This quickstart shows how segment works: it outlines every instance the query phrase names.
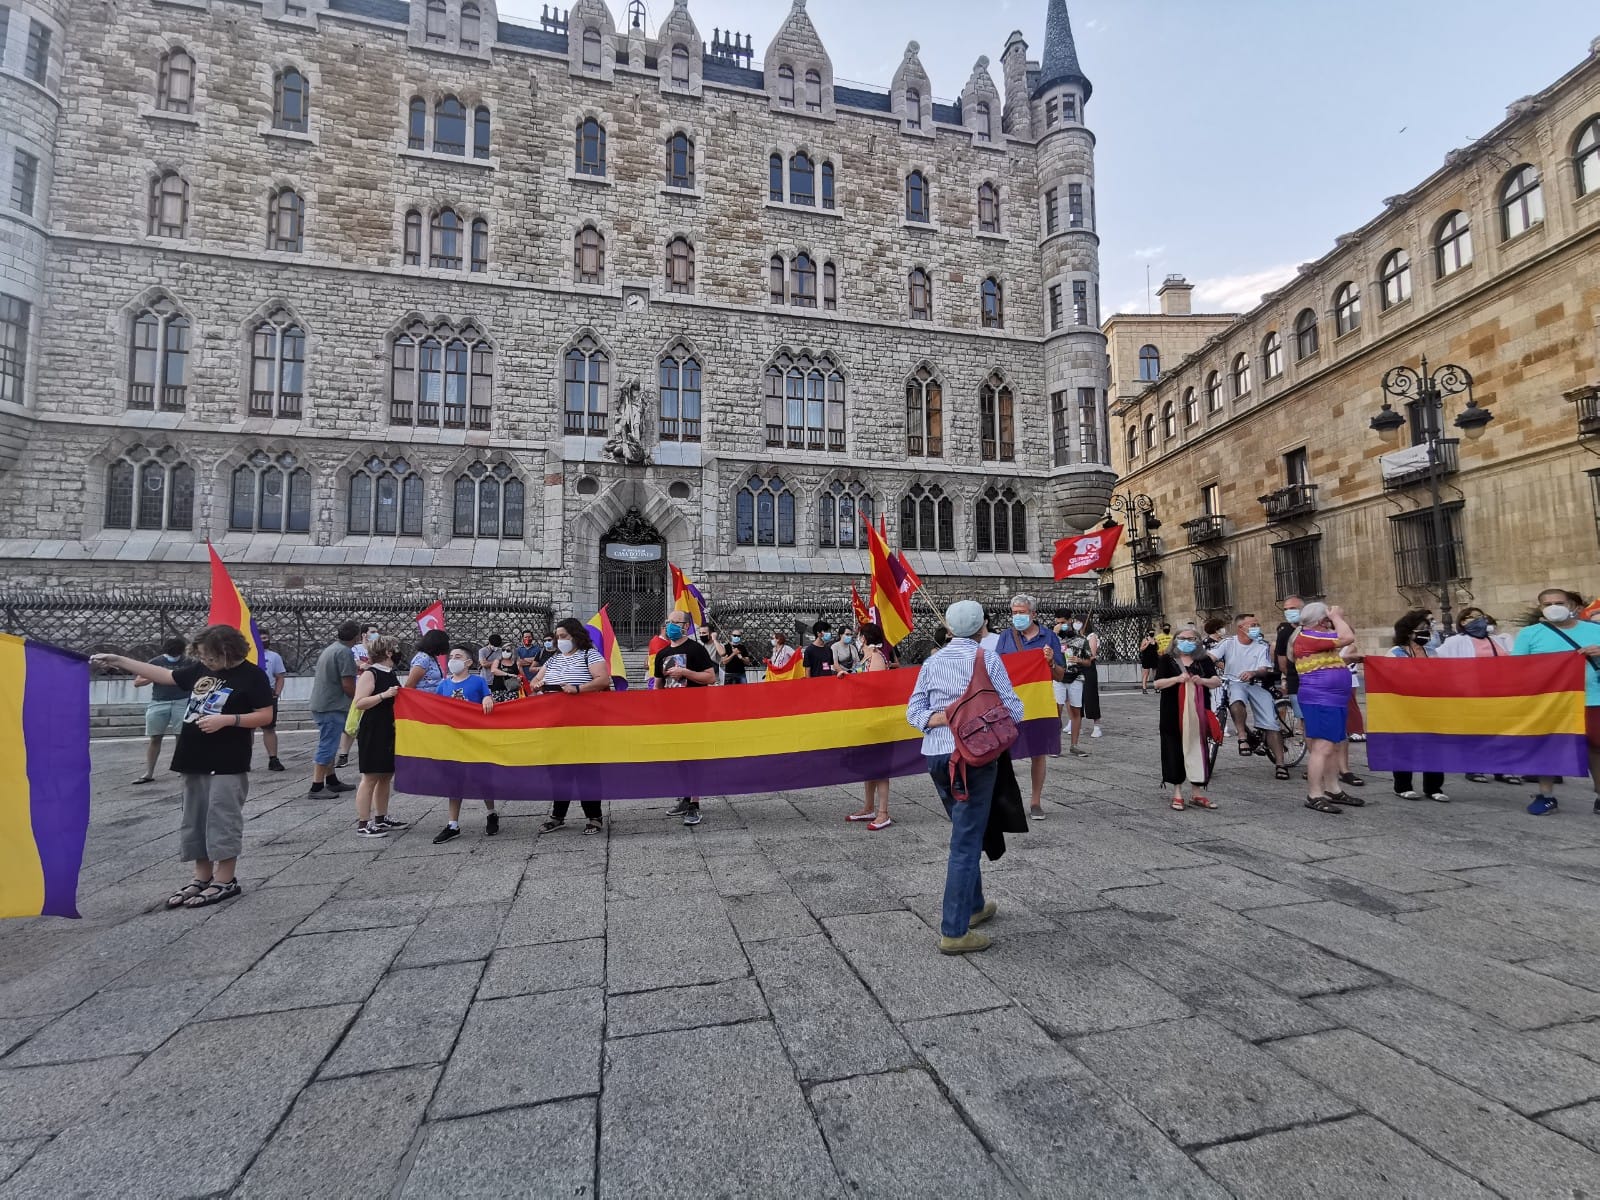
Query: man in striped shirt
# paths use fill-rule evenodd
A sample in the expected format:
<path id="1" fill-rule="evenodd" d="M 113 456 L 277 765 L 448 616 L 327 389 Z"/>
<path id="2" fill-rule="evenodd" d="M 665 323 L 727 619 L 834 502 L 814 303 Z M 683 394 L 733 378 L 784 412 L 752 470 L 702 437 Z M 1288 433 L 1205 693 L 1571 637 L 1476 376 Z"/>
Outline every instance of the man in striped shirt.
<path id="1" fill-rule="evenodd" d="M 951 640 L 922 665 L 907 710 L 907 722 L 924 733 L 922 750 L 932 778 L 952 825 L 939 943 L 942 954 L 957 954 L 980 951 L 991 945 L 988 937 L 970 928 L 994 917 L 998 905 L 983 898 L 980 860 L 999 763 L 967 768 L 968 797 L 958 802 L 950 789 L 949 762 L 956 746 L 944 710 L 963 695 L 970 684 L 977 653 L 983 653 L 992 686 L 1019 728 L 1024 712 L 1000 657 L 991 650 L 981 650 L 978 641 L 985 629 L 984 610 L 976 601 L 962 600 L 951 605 L 944 616 Z"/>

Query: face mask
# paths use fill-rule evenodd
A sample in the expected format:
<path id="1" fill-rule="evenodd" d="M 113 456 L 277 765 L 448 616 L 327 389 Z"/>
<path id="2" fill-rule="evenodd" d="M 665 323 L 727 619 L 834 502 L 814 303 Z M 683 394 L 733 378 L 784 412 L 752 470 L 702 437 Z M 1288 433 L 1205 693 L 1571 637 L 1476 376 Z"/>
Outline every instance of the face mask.
<path id="1" fill-rule="evenodd" d="M 467 660 L 459 658 L 453 657 L 449 659 L 449 667 L 452 674 L 462 674 L 469 670 L 470 664 Z"/>
<path id="2" fill-rule="evenodd" d="M 854 640 L 853 635 L 844 635 L 842 640 L 845 645 L 852 645 Z"/>
<path id="3" fill-rule="evenodd" d="M 378 632 L 374 631 L 366 634 L 365 639 L 366 644 L 370 645 L 376 642 L 379 636 L 380 636 Z"/>
<path id="4" fill-rule="evenodd" d="M 733 636 L 731 639 L 731 644 L 736 645 L 740 645 L 742 642 L 742 638 L 739 636 Z"/>
<path id="5" fill-rule="evenodd" d="M 1163 634 L 1170 634 L 1171 631 L 1169 626 L 1163 626 L 1162 629 Z"/>
<path id="6" fill-rule="evenodd" d="M 1013 614 L 1011 620 L 1013 628 L 1019 632 L 1026 630 L 1032 622 L 1032 618 L 1027 614 Z"/>
<path id="7" fill-rule="evenodd" d="M 1412 636 L 1412 641 L 1421 644 L 1426 643 L 1430 638 L 1430 631 L 1426 628 L 1422 628 L 1415 631 Z"/>
<path id="8" fill-rule="evenodd" d="M 1065 624 L 1061 624 L 1056 627 L 1055 631 L 1058 636 L 1065 635 L 1068 631 L 1068 626 Z"/>
<path id="9" fill-rule="evenodd" d="M 833 640 L 833 636 L 831 633 L 826 632 L 822 634 L 822 640 L 825 644 Z"/>
<path id="10" fill-rule="evenodd" d="M 558 639 L 556 645 L 560 653 L 567 654 L 572 652 L 574 645 L 571 639 Z"/>
<path id="11" fill-rule="evenodd" d="M 543 644 L 545 649 L 552 649 L 554 644 L 552 640 L 546 639 Z"/>
<path id="12" fill-rule="evenodd" d="M 774 648 L 778 647 L 780 644 L 779 640 L 773 637 L 770 641 L 771 646 Z"/>
<path id="13" fill-rule="evenodd" d="M 1259 641 L 1263 640 L 1263 630 L 1258 626 L 1247 628 L 1247 636 L 1253 641 Z"/>
<path id="14" fill-rule="evenodd" d="M 1071 627 L 1074 632 L 1081 632 L 1084 627 L 1084 623 L 1080 621 L 1073 621 Z"/>
<path id="15" fill-rule="evenodd" d="M 1463 631 L 1473 638 L 1486 638 L 1492 628 L 1486 618 L 1476 618 L 1463 623 Z"/>
<path id="16" fill-rule="evenodd" d="M 1176 644 L 1180 652 L 1187 654 L 1192 654 L 1198 649 L 1198 645 L 1194 640 L 1179 640 Z"/>
<path id="17" fill-rule="evenodd" d="M 676 641 L 682 637 L 684 633 L 683 625 L 676 623 L 667 623 L 665 629 L 667 638 L 672 641 Z"/>
<path id="18" fill-rule="evenodd" d="M 1571 610 L 1566 604 L 1555 604 L 1544 607 L 1540 613 L 1546 621 L 1559 624 L 1571 618 L 1572 614 Z"/>
<path id="19" fill-rule="evenodd" d="M 1287 608 L 1283 610 L 1283 615 L 1286 622 L 1291 623 L 1298 623 L 1301 615 L 1301 610 L 1297 608 Z"/>

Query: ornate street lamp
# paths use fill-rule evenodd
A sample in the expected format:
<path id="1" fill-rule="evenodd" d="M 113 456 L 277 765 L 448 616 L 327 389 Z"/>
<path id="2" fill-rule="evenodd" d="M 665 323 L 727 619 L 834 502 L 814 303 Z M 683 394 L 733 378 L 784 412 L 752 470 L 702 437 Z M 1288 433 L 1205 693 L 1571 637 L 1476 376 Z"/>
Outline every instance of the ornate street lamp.
<path id="1" fill-rule="evenodd" d="M 1465 394 L 1468 402 L 1453 424 L 1472 440 L 1480 438 L 1495 415 L 1479 405 L 1472 394 L 1473 378 L 1466 368 L 1449 363 L 1430 371 L 1425 355 L 1416 369 L 1404 364 L 1390 369 L 1381 380 L 1384 397 L 1381 409 L 1368 423 L 1386 444 L 1395 444 L 1402 429 L 1411 423 L 1427 448 L 1426 475 L 1429 484 L 1434 545 L 1429 562 L 1440 607 L 1441 621 L 1446 634 L 1452 633 L 1452 595 L 1446 561 L 1448 538 L 1440 483 L 1443 437 L 1443 399 L 1447 396 Z M 1409 419 L 1391 406 L 1390 396 L 1404 402 L 1414 415 Z"/>

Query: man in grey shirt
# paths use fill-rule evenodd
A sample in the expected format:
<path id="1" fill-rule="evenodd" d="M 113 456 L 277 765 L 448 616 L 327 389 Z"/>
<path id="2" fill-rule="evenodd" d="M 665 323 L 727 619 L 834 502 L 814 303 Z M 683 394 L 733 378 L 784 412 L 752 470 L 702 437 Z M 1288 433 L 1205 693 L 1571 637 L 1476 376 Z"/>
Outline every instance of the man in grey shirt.
<path id="1" fill-rule="evenodd" d="M 349 787 L 336 777 L 334 765 L 341 737 L 355 691 L 357 669 L 352 647 L 361 634 L 360 626 L 354 621 L 346 621 L 337 631 L 337 640 L 322 650 L 314 667 L 310 706 L 318 734 L 310 792 L 313 797 L 327 791 L 337 794 Z"/>

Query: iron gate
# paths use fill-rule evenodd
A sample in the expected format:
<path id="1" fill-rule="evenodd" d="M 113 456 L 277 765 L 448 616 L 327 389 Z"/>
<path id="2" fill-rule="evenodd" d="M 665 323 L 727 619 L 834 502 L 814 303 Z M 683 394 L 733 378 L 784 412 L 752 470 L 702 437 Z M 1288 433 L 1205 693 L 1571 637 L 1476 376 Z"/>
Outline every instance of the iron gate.
<path id="1" fill-rule="evenodd" d="M 643 649 L 658 632 L 667 614 L 668 573 L 663 539 L 636 509 L 632 509 L 600 540 L 600 604 L 605 605 L 620 644 L 626 649 Z"/>

